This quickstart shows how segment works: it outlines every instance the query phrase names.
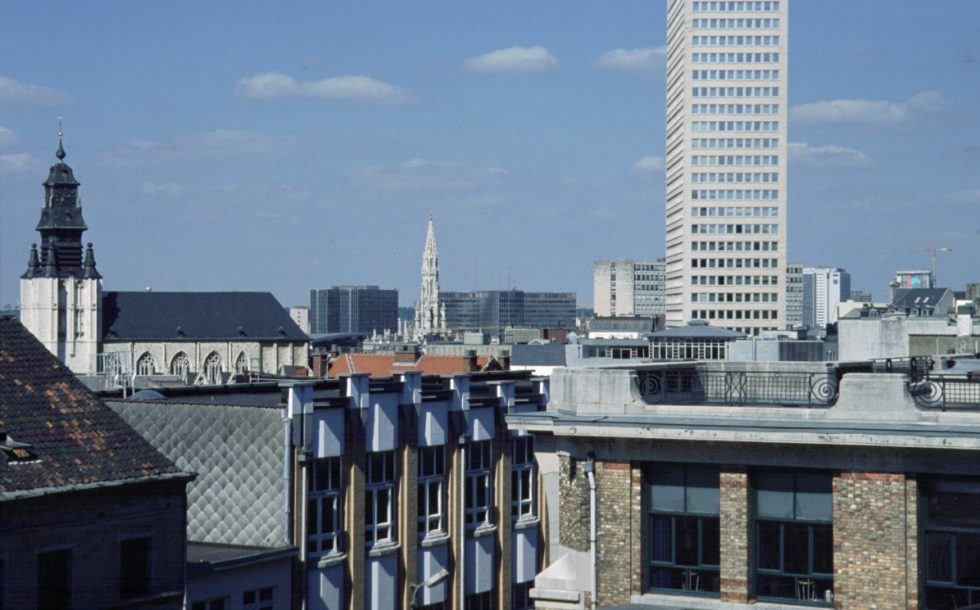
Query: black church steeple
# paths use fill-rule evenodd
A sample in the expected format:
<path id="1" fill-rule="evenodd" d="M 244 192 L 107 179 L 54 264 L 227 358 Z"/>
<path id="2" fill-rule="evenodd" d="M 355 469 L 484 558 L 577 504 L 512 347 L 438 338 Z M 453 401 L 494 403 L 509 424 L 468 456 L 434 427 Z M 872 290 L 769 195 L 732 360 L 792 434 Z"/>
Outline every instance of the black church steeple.
<path id="1" fill-rule="evenodd" d="M 49 175 L 43 185 L 45 189 L 45 199 L 40 220 L 36 228 L 41 235 L 41 246 L 36 252 L 33 244 L 28 268 L 22 278 L 39 277 L 100 277 L 95 268 L 94 258 L 90 250 L 87 257 L 83 258 L 82 234 L 87 228 L 83 219 L 78 197 L 79 182 L 74 177 L 72 168 L 63 161 L 66 155 L 63 145 L 63 135 L 59 126 L 59 141 L 56 155 L 58 162 L 50 168 Z"/>

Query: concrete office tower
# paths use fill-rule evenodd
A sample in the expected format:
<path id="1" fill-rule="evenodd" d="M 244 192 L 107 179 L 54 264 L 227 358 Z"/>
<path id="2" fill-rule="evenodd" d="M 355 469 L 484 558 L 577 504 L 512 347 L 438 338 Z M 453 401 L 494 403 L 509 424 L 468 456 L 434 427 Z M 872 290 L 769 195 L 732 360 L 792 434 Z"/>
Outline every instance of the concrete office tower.
<path id="1" fill-rule="evenodd" d="M 680 326 L 693 318 L 753 335 L 785 327 L 785 286 L 787 222 L 786 163 L 788 0 L 751 0 L 731 1 L 669 0 L 667 27 L 666 233 L 666 319 L 668 326 Z"/>
<path id="2" fill-rule="evenodd" d="M 652 316 L 664 313 L 664 280 L 665 266 L 664 259 L 650 260 L 602 260 L 594 262 L 594 311 L 596 316 Z"/>
<path id="3" fill-rule="evenodd" d="M 803 279 L 803 266 L 800 264 L 791 263 L 786 266 L 784 289 L 786 318 L 785 321 L 787 329 L 792 329 L 798 325 L 803 324 L 803 302 L 804 298 Z"/>
<path id="4" fill-rule="evenodd" d="M 825 328 L 828 324 L 837 322 L 837 304 L 847 300 L 851 291 L 851 281 L 850 274 L 843 269 L 827 267 L 808 267 L 803 269 L 803 323 L 812 328 Z"/>

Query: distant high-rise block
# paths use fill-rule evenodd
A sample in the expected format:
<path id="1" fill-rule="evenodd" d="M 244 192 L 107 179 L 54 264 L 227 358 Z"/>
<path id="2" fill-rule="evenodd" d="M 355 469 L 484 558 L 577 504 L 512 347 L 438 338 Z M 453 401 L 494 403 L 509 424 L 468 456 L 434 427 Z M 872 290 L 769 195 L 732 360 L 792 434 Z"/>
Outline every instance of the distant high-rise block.
<path id="1" fill-rule="evenodd" d="M 664 281 L 665 267 L 664 258 L 655 260 L 602 260 L 594 262 L 594 312 L 596 316 L 642 316 L 649 317 L 664 313 Z"/>
<path id="2" fill-rule="evenodd" d="M 785 289 L 787 224 L 786 163 L 788 0 L 707 1 L 669 0 L 667 23 L 666 244 L 666 318 L 668 326 L 681 326 L 691 319 L 700 319 L 749 334 L 786 327 Z"/>
<path id="3" fill-rule="evenodd" d="M 311 334 L 336 333 L 365 333 L 389 331 L 398 332 L 398 292 L 394 289 L 382 289 L 377 286 L 335 286 L 328 289 L 312 289 L 311 294 L 309 318 Z"/>
<path id="4" fill-rule="evenodd" d="M 786 329 L 791 329 L 798 325 L 803 324 L 803 301 L 804 297 L 803 278 L 803 266 L 799 264 L 787 264 L 784 283 L 785 291 L 786 325 Z"/>
<path id="5" fill-rule="evenodd" d="M 851 281 L 850 274 L 842 269 L 827 267 L 808 267 L 803 269 L 803 323 L 812 328 L 824 328 L 828 324 L 837 322 L 837 304 L 847 300 L 851 291 Z"/>

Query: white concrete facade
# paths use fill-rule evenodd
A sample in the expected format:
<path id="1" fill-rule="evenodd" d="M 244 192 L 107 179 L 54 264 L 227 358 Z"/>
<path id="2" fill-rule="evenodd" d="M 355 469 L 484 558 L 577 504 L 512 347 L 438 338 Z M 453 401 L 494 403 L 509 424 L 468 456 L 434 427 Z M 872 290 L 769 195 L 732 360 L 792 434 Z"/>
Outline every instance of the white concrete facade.
<path id="1" fill-rule="evenodd" d="M 622 259 L 618 260 L 600 260 L 594 262 L 594 313 L 598 316 L 652 316 L 664 313 L 664 284 L 665 264 L 663 259 L 655 260 L 643 260 Z"/>
<path id="2" fill-rule="evenodd" d="M 682 326 L 692 318 L 756 336 L 763 330 L 782 330 L 786 323 L 784 289 L 787 243 L 787 178 L 786 171 L 788 28 L 788 0 L 730 2 L 726 1 L 669 0 L 667 21 L 666 244 L 666 322 L 671 327 Z"/>
<path id="3" fill-rule="evenodd" d="M 101 279 L 70 277 L 41 277 L 23 278 L 20 285 L 21 321 L 44 345 L 73 371 L 78 374 L 92 374 L 96 373 L 99 335 L 101 328 L 101 306 L 102 290 Z"/>

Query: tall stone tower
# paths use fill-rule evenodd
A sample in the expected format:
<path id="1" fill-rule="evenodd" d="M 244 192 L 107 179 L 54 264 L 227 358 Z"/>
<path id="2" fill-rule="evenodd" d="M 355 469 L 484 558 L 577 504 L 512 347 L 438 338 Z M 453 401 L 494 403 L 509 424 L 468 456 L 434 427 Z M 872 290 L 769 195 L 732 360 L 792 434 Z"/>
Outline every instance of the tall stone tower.
<path id="1" fill-rule="evenodd" d="M 440 307 L 439 296 L 439 279 L 438 256 L 436 245 L 432 215 L 430 210 L 425 245 L 422 262 L 420 299 L 416 306 L 416 334 L 418 338 L 444 331 L 444 314 Z"/>
<path id="2" fill-rule="evenodd" d="M 44 183 L 45 199 L 37 229 L 41 236 L 41 245 L 32 244 L 27 269 L 21 277 L 20 295 L 22 324 L 76 374 L 92 374 L 97 372 L 97 358 L 101 325 L 101 306 L 102 290 L 101 277 L 96 268 L 92 244 L 88 243 L 83 252 L 82 233 L 87 229 L 78 198 L 79 183 L 74 178 L 72 168 L 64 162 L 65 154 L 59 130 L 58 162 L 50 168 L 49 176 Z"/>

